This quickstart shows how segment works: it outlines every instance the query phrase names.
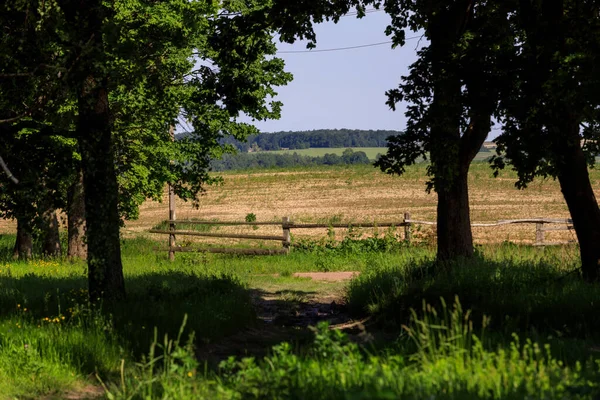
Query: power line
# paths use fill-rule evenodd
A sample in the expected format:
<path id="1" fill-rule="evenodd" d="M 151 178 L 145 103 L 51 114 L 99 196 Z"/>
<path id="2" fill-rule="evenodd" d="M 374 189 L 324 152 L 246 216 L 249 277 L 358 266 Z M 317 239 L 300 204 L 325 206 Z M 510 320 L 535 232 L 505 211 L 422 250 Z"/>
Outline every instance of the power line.
<path id="1" fill-rule="evenodd" d="M 365 14 L 369 14 L 382 11 L 384 10 L 380 9 L 376 9 L 372 8 L 374 9 L 368 9 L 364 11 Z M 358 16 L 358 11 L 354 11 L 350 12 L 341 16 L 342 17 Z"/>
<path id="2" fill-rule="evenodd" d="M 388 44 L 392 44 L 394 41 L 384 41 L 386 42 L 381 42 L 369 44 L 353 46 L 337 48 L 321 49 L 312 50 L 290 51 L 280 51 L 276 54 L 289 54 L 308 53 L 331 52 L 336 51 L 340 51 L 354 49 L 370 47 L 383 45 Z M 421 38 L 423 36 L 412 36 L 414 37 L 409 37 L 404 40 L 409 40 Z"/>

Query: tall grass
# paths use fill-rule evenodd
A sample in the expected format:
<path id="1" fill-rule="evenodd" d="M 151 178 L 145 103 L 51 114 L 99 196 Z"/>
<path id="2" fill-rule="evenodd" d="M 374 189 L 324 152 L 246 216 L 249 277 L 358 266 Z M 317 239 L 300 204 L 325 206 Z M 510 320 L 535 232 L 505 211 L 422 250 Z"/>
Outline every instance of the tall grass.
<path id="1" fill-rule="evenodd" d="M 578 257 L 574 248 L 538 249 L 507 244 L 487 248 L 477 258 L 456 263 L 446 268 L 439 268 L 433 260 L 415 260 L 405 263 L 391 264 L 371 263 L 359 277 L 351 282 L 347 292 L 349 305 L 353 311 L 358 313 L 367 312 L 391 326 L 399 326 L 409 318 L 411 308 L 418 308 L 422 299 L 434 304 L 441 298 L 450 303 L 458 294 L 463 304 L 479 317 L 484 314 L 490 316 L 490 324 L 493 329 L 508 334 L 515 331 L 523 331 L 547 337 L 559 337 L 596 338 L 600 329 L 600 319 L 593 317 L 600 312 L 600 286 L 583 282 L 578 274 Z"/>
<path id="2" fill-rule="evenodd" d="M 156 355 L 157 340 L 150 349 L 149 362 L 139 364 L 134 372 L 107 389 L 111 399 L 149 399 L 153 398 L 206 399 L 437 399 L 590 399 L 599 394 L 600 364 L 590 359 L 570 367 L 553 357 L 548 346 L 542 346 L 530 340 L 523 343 L 515 335 L 508 345 L 486 350 L 480 337 L 474 333 L 471 319 L 457 300 L 452 308 L 442 305 L 439 314 L 435 308 L 425 304 L 421 318 L 415 311 L 409 325 L 405 327 L 406 337 L 413 341 L 412 353 L 402 344 L 386 353 L 374 354 L 365 351 L 340 331 L 330 330 L 326 324 L 320 324 L 315 330 L 315 339 L 310 347 L 299 353 L 286 342 L 274 347 L 271 355 L 259 360 L 251 358 L 225 360 L 217 372 L 199 371 L 190 346 L 180 346 L 180 336 L 174 341 L 164 340 L 160 354 Z"/>
<path id="3" fill-rule="evenodd" d="M 67 391 L 103 381 L 110 399 L 205 399 L 401 398 L 414 399 L 515 398 L 594 398 L 598 393 L 599 370 L 594 361 L 600 323 L 597 318 L 600 288 L 582 282 L 574 271 L 578 265 L 576 248 L 537 249 L 509 244 L 480 248 L 480 257 L 442 270 L 435 265 L 433 248 L 409 247 L 380 239 L 358 240 L 350 238 L 336 245 L 310 243 L 286 257 L 248 257 L 178 253 L 176 262 L 169 263 L 165 253 L 152 252 L 155 243 L 143 238 L 123 242 L 123 257 L 128 297 L 122 303 L 92 307 L 87 301 L 86 264 L 62 259 L 36 259 L 26 262 L 13 262 L 7 249 L 0 263 L 0 398 L 38 398 L 53 394 L 59 398 Z M 197 357 L 198 348 L 256 324 L 248 282 L 255 282 L 255 275 L 313 270 L 357 270 L 363 273 L 348 285 L 348 308 L 361 317 L 368 313 L 395 337 L 383 346 L 359 345 L 351 337 L 322 325 L 314 331 L 314 344 L 304 348 L 281 342 L 264 358 L 228 359 L 216 370 Z M 8 246 L 12 240 L 0 239 Z"/>
<path id="4" fill-rule="evenodd" d="M 155 327 L 159 335 L 176 335 L 184 315 L 190 315 L 186 335 L 195 331 L 198 344 L 207 343 L 223 336 L 229 335 L 254 324 L 256 320 L 249 293 L 239 277 L 219 270 L 180 262 L 174 265 L 157 258 L 148 247 L 148 241 L 125 241 L 123 248 L 124 271 L 128 298 L 116 304 L 103 304 L 93 307 L 88 302 L 85 264 L 64 259 L 35 259 L 28 261 L 11 261 L 7 250 L 5 259 L 0 262 L 0 398 L 28 397 L 37 399 L 41 394 L 60 393 L 89 382 L 97 385 L 94 372 L 112 381 L 117 375 L 121 360 L 137 360 L 153 341 Z"/>

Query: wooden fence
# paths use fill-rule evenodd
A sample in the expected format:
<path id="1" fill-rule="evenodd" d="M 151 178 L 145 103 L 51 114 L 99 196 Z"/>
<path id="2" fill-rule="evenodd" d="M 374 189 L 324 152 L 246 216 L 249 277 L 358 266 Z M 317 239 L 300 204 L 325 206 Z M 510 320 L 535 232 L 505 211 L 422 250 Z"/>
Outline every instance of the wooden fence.
<path id="1" fill-rule="evenodd" d="M 169 247 L 163 250 L 169 251 L 169 256 L 172 261 L 176 252 L 201 252 L 235 254 L 260 255 L 288 254 L 291 243 L 291 229 L 347 228 L 404 227 L 404 240 L 409 244 L 412 239 L 412 226 L 417 225 L 436 225 L 436 222 L 428 221 L 412 220 L 409 213 L 405 213 L 402 221 L 396 221 L 365 223 L 294 223 L 287 217 L 283 217 L 281 222 L 214 221 L 182 220 L 171 219 L 165 222 L 169 224 L 169 230 L 152 229 L 149 233 L 169 235 Z M 213 247 L 196 248 L 176 246 L 176 237 L 180 235 L 201 237 L 275 241 L 281 242 L 282 248 L 235 248 Z M 531 218 L 526 219 L 502 220 L 492 223 L 473 223 L 471 227 L 494 227 L 515 224 L 536 224 L 536 240 L 534 245 L 541 246 L 566 244 L 572 242 L 545 242 L 545 232 L 550 231 L 573 230 L 572 219 Z M 226 233 L 216 233 L 180 230 L 176 229 L 176 224 L 214 226 L 281 226 L 282 235 L 261 235 Z M 562 225 L 547 227 L 543 225 Z"/>

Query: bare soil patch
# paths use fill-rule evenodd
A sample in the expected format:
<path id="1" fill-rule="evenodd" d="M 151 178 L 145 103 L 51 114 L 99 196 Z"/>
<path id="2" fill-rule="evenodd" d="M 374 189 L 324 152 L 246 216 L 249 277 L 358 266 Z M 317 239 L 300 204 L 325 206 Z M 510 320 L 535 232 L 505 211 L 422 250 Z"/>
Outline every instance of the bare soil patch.
<path id="1" fill-rule="evenodd" d="M 348 314 L 342 292 L 338 290 L 328 290 L 328 285 L 323 285 L 318 289 L 293 290 L 275 284 L 266 286 L 252 288 L 252 300 L 256 311 L 257 322 L 255 326 L 232 336 L 223 339 L 215 343 L 208 343 L 199 349 L 198 356 L 202 359 L 214 364 L 232 355 L 261 357 L 267 354 L 273 345 L 286 341 L 298 346 L 311 342 L 313 336 L 312 327 L 323 321 L 327 321 L 332 329 L 341 329 L 353 334 L 356 340 L 367 340 L 370 336 L 363 327 L 364 320 L 356 320 Z M 330 283 L 344 281 L 356 275 L 356 272 L 299 273 L 293 275 L 303 278 L 310 278 Z"/>
<path id="2" fill-rule="evenodd" d="M 348 271 L 346 272 L 298 272 L 293 274 L 294 277 L 298 277 L 309 278 L 314 280 L 327 281 L 335 281 L 333 282 L 349 280 L 356 276 L 357 276 L 361 273 L 358 271 Z"/>

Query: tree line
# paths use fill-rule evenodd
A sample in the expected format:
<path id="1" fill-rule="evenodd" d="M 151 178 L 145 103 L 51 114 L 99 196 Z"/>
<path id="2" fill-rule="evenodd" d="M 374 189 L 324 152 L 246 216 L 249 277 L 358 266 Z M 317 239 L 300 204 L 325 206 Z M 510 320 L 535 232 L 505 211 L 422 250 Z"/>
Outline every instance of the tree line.
<path id="1" fill-rule="evenodd" d="M 371 163 L 365 152 L 361 151 L 354 151 L 351 149 L 345 149 L 341 156 L 334 153 L 327 153 L 322 156 L 313 156 L 301 155 L 296 153 L 288 154 L 286 153 L 282 154 L 267 152 L 249 153 L 229 154 L 225 154 L 219 159 L 213 159 L 210 163 L 211 169 L 216 172 L 231 170 L 236 170 L 260 168 L 287 168 L 303 166 L 332 165 L 346 165 L 367 164 Z"/>
<path id="2" fill-rule="evenodd" d="M 387 144 L 387 138 L 401 133 L 397 131 L 385 130 L 364 130 L 342 129 L 321 129 L 319 130 L 261 133 L 257 135 L 250 135 L 243 141 L 230 136 L 221 139 L 222 144 L 234 146 L 239 151 L 246 152 L 252 149 L 258 149 L 267 151 L 284 149 L 333 148 L 372 147 L 385 147 Z"/>
<path id="3" fill-rule="evenodd" d="M 1 165 L 6 174 L 0 184 L 0 214 L 18 220 L 17 255 L 26 254 L 32 232 L 54 232 L 56 209 L 66 210 L 74 227 L 83 225 L 77 214 L 83 212 L 88 262 L 88 282 L 91 299 L 124 297 L 125 291 L 120 251 L 119 228 L 123 219 L 136 217 L 138 206 L 147 198 L 159 198 L 168 182 L 181 198 L 194 201 L 212 177 L 208 174 L 210 161 L 233 149 L 225 137 L 242 141 L 258 129 L 237 119 L 243 115 L 256 120 L 279 118 L 282 104 L 274 99 L 277 88 L 293 79 L 276 53 L 275 37 L 289 43 L 306 38 L 309 49 L 316 45 L 315 23 L 338 20 L 352 10 L 362 19 L 368 6 L 384 10 L 391 19 L 385 30 L 395 47 L 405 45 L 406 32 L 421 32 L 424 37 L 414 62 L 396 87 L 387 91 L 387 104 L 393 111 L 399 101 L 406 103 L 407 129 L 388 138 L 388 153 L 378 159 L 377 166 L 387 173 L 402 174 L 406 167 L 423 158 L 429 159 L 427 189 L 437 192 L 437 260 L 441 269 L 454 259 L 474 256 L 470 219 L 468 181 L 469 166 L 496 122 L 500 122 L 497 153 L 491 164 L 496 171 L 509 165 L 518 172 L 517 186 L 523 188 L 537 176 L 554 177 L 559 181 L 580 245 L 582 277 L 590 281 L 600 281 L 600 212 L 587 171 L 599 152 L 600 93 L 600 2 L 596 0 L 502 0 L 343 0 L 224 2 L 164 0 L 6 0 L 0 4 L 0 103 Z M 193 133 L 174 141 L 170 133 L 180 117 L 192 123 Z"/>

